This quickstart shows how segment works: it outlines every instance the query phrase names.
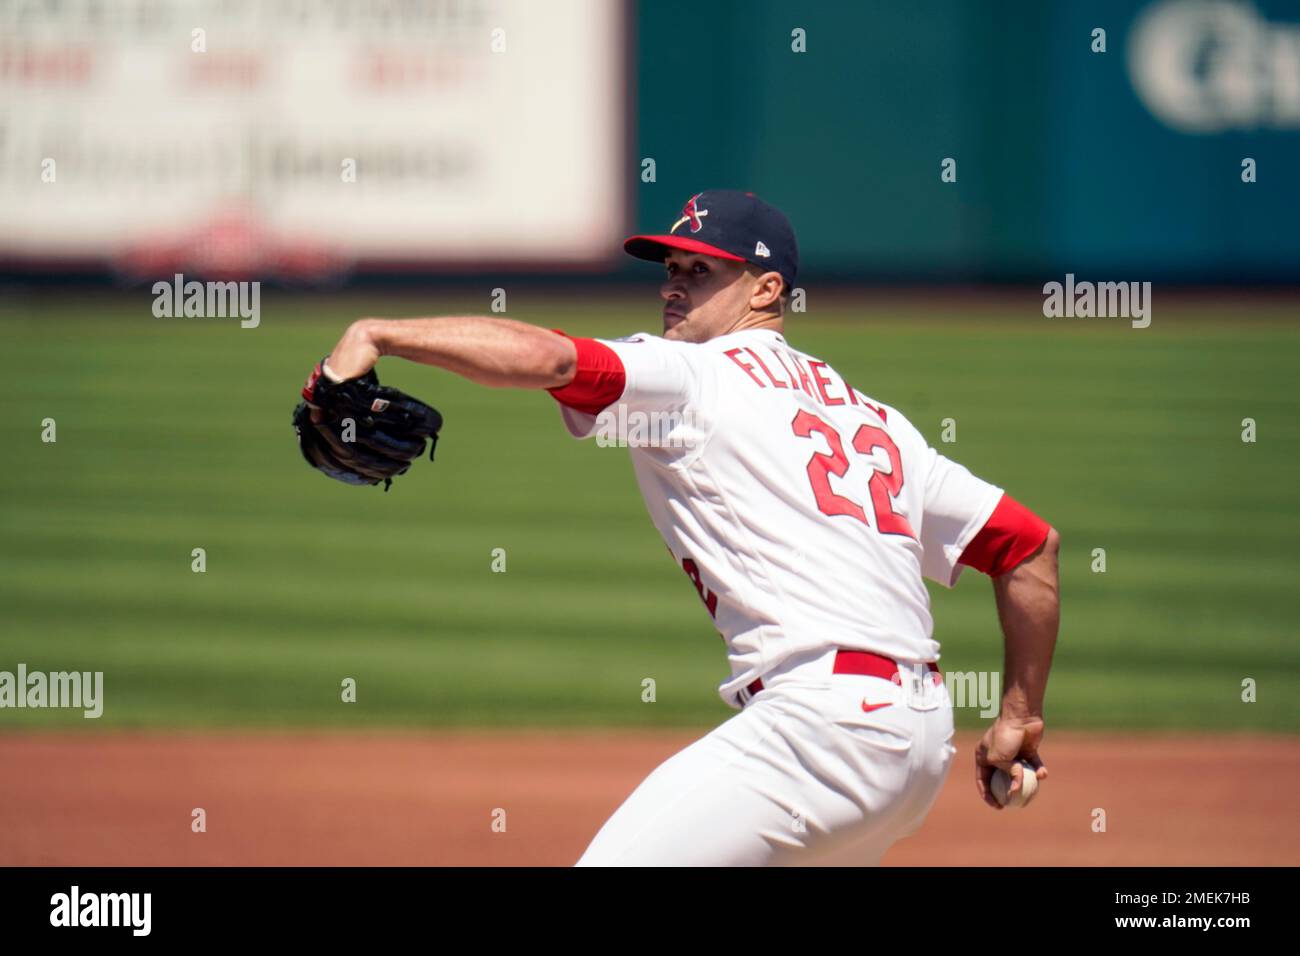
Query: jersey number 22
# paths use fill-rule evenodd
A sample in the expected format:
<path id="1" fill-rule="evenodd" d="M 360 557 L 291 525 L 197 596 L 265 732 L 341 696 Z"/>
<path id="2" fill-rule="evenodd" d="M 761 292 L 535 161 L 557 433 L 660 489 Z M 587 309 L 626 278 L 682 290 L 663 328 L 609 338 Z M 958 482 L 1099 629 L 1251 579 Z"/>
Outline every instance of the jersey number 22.
<path id="1" fill-rule="evenodd" d="M 807 472 L 818 507 L 827 516 L 848 515 L 870 526 L 864 508 L 853 500 L 833 491 L 830 486 L 829 474 L 843 479 L 850 466 L 839 433 L 826 421 L 802 409 L 792 421 L 794 435 L 809 439 L 815 431 L 826 439 L 832 454 L 815 452 L 807 466 Z M 894 510 L 892 500 L 901 492 L 904 482 L 900 452 L 892 439 L 882 428 L 863 423 L 854 434 L 852 446 L 860 455 L 869 456 L 877 448 L 883 448 L 888 455 L 891 469 L 888 473 L 873 469 L 868 485 L 878 531 L 883 534 L 899 534 L 915 539 L 916 534 L 905 517 Z"/>

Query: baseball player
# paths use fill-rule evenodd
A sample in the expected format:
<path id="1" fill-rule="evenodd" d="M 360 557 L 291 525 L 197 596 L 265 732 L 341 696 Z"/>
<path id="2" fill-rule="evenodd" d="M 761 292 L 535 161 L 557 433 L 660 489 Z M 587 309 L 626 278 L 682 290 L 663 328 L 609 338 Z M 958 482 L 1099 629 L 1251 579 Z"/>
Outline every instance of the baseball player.
<path id="1" fill-rule="evenodd" d="M 626 252 L 664 265 L 662 336 L 642 333 L 615 340 L 584 339 L 502 318 L 464 317 L 360 321 L 351 325 L 315 375 L 337 385 L 367 375 L 381 356 L 396 356 L 446 369 L 485 385 L 545 389 L 557 400 L 568 432 L 580 439 L 634 422 L 651 424 L 624 435 L 649 515 L 721 634 L 731 667 L 719 693 L 739 713 L 655 769 L 610 818 L 578 861 L 579 865 L 743 865 L 819 863 L 876 864 L 892 842 L 917 830 L 939 792 L 954 754 L 952 705 L 936 665 L 939 655 L 923 576 L 951 588 L 966 565 L 991 576 L 1005 644 L 1005 690 L 999 714 L 975 749 L 975 785 L 982 800 L 997 810 L 990 779 L 998 767 L 1010 773 L 1013 793 L 1022 787 L 1024 760 L 1041 781 L 1048 775 L 1039 756 L 1045 688 L 1058 627 L 1057 533 L 1001 490 L 936 452 L 899 411 L 866 395 L 822 360 L 796 349 L 785 337 L 785 313 L 799 266 L 795 235 L 785 215 L 748 192 L 710 190 L 691 197 L 667 234 L 629 237 Z"/>

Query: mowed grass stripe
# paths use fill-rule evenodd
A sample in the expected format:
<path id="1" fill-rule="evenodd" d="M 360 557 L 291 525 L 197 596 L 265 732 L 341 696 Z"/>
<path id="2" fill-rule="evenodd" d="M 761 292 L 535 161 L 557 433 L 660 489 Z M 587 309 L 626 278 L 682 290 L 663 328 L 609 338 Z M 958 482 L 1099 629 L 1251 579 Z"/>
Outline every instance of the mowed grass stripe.
<path id="1" fill-rule="evenodd" d="M 0 667 L 105 669 L 110 704 L 97 726 L 610 725 L 710 725 L 728 714 L 713 689 L 726 672 L 718 636 L 648 521 L 625 452 L 570 440 L 547 396 L 477 387 L 435 370 L 385 361 L 383 379 L 434 402 L 448 418 L 436 463 L 421 462 L 388 493 L 340 486 L 310 472 L 295 449 L 288 417 L 304 374 L 354 314 L 428 314 L 428 306 L 392 302 L 392 309 L 279 295 L 267 298 L 261 329 L 240 331 L 236 323 L 153 320 L 139 303 L 27 307 L 0 322 L 13 369 L 0 385 L 7 464 L 0 477 Z M 1295 642 L 1300 414 L 1290 381 L 1300 333 L 1286 324 L 1239 324 L 1230 308 L 1215 323 L 1204 307 L 1168 308 L 1143 332 L 1119 322 L 1052 322 L 1021 311 L 971 310 L 961 304 L 878 304 L 864 298 L 791 319 L 790 341 L 830 362 L 860 389 L 902 410 L 940 449 L 1050 517 L 1065 537 L 1065 621 L 1048 700 L 1052 725 L 1298 731 L 1300 712 L 1284 704 L 1300 689 L 1300 653 Z M 999 668 L 1002 654 L 988 582 L 969 572 L 956 591 L 932 588 L 945 669 Z M 654 308 L 607 298 L 563 310 L 527 296 L 518 317 L 582 334 L 619 335 L 655 327 Z M 67 713 L 2 710 L 0 728 L 66 726 Z M 358 680 L 358 704 L 340 703 L 339 684 L 348 675 Z M 58 443 L 38 441 L 43 417 L 57 419 Z M 191 548 L 207 549 L 207 574 L 190 572 Z M 1259 701 L 1241 703 L 1241 680 L 1259 680 Z M 1257 419 L 1258 442 L 1239 441 L 1243 417 Z M 1092 548 L 1106 548 L 1107 573 L 1092 574 Z M 955 419 L 957 442 L 939 444 L 943 419 Z M 493 548 L 506 549 L 507 573 L 491 572 Z M 656 703 L 641 700 L 644 679 L 656 680 Z M 963 726 L 981 722 L 970 708 L 957 712 Z"/>

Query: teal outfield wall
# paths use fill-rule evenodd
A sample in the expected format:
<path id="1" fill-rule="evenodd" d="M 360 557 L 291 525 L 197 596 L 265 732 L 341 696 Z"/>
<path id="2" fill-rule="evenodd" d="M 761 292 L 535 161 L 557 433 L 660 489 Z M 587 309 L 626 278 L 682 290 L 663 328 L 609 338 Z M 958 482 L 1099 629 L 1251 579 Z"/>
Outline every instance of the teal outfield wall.
<path id="1" fill-rule="evenodd" d="M 908 3 L 642 0 L 635 13 L 635 157 L 655 159 L 656 181 L 637 185 L 638 228 L 664 228 L 690 194 L 710 186 L 750 188 L 790 213 L 800 238 L 805 274 L 883 279 L 1009 279 L 1038 281 L 1070 271 L 1086 278 L 1177 281 L 1300 281 L 1300 3 L 1188 0 L 1060 2 L 924 0 Z M 956 159 L 956 183 L 941 182 L 941 162 Z M 1257 182 L 1242 182 L 1242 160 L 1255 159 Z M 1092 52 L 1094 27 L 1106 30 L 1106 52 Z M 791 51 L 793 29 L 805 30 L 806 53 Z"/>

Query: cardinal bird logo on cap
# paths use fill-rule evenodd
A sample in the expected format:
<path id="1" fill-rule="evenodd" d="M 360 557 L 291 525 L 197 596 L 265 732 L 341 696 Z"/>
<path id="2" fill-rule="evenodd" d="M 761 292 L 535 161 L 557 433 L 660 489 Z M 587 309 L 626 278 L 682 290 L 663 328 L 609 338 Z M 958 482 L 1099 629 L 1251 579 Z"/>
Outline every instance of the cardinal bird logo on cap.
<path id="1" fill-rule="evenodd" d="M 674 233 L 683 223 L 690 222 L 690 232 L 695 233 L 702 229 L 701 217 L 708 215 L 708 211 L 697 209 L 696 203 L 701 194 L 696 194 L 687 201 L 682 210 L 682 218 L 676 221 L 670 229 L 670 233 Z"/>

